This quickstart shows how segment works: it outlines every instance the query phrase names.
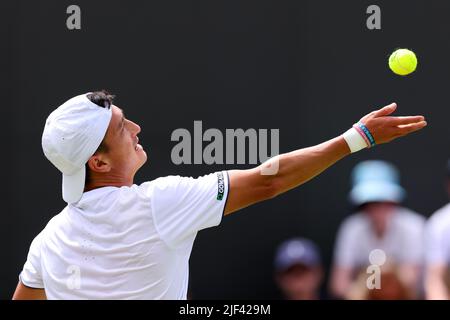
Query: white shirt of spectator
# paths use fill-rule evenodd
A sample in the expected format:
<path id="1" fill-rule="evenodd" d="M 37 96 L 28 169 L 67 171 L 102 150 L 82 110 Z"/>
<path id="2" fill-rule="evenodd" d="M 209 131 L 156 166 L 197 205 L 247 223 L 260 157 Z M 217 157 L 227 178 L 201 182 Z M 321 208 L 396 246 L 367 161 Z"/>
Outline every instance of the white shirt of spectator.
<path id="1" fill-rule="evenodd" d="M 450 203 L 445 206 L 434 213 L 427 222 L 426 229 L 426 261 L 428 264 L 441 265 L 450 265 Z"/>
<path id="2" fill-rule="evenodd" d="M 383 250 L 389 263 L 408 263 L 421 265 L 423 260 L 423 232 L 425 220 L 423 216 L 405 208 L 400 207 L 394 212 L 386 231 L 382 238 L 377 237 L 368 216 L 362 212 L 357 213 L 346 218 L 340 227 L 336 241 L 335 253 L 334 254 L 335 264 L 340 267 L 353 268 L 365 268 L 370 265 L 369 256 L 372 250 L 378 249 Z"/>
<path id="3" fill-rule="evenodd" d="M 45 228 L 32 242 L 27 259 L 19 278 L 25 286 L 36 288 L 45 288 L 47 299 L 187 299 L 189 269 L 188 262 L 196 235 L 199 230 L 218 225 L 221 221 L 228 194 L 228 175 L 225 171 L 210 174 L 196 179 L 176 176 L 171 176 L 129 187 L 105 187 L 85 192 L 80 201 L 63 209 L 61 213 L 54 217 Z"/>

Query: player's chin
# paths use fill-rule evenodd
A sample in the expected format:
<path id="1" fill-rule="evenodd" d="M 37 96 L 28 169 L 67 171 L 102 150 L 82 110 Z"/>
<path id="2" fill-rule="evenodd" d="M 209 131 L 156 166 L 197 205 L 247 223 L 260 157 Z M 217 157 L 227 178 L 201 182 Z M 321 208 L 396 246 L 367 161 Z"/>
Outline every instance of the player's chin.
<path id="1" fill-rule="evenodd" d="M 139 153 L 140 166 L 144 165 L 147 161 L 148 157 L 147 158 L 147 153 L 142 149 Z"/>
<path id="2" fill-rule="evenodd" d="M 144 167 L 143 166 L 147 161 L 147 156 L 145 152 L 143 154 L 134 159 L 135 169 L 136 173 L 140 168 Z"/>
<path id="3" fill-rule="evenodd" d="M 138 165 L 138 167 L 140 167 L 147 162 L 147 154 L 146 152 L 141 145 L 138 145 L 134 147 L 132 151 L 130 149 L 130 156 L 134 151 L 135 156 L 133 156 Z"/>

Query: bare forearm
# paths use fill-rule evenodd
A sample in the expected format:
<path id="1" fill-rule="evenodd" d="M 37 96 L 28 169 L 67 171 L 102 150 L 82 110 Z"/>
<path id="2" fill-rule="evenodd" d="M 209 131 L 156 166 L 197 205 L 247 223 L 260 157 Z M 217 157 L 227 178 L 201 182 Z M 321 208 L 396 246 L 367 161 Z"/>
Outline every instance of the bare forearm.
<path id="1" fill-rule="evenodd" d="M 348 146 L 343 138 L 340 136 L 315 146 L 302 149 L 280 155 L 271 159 L 267 162 L 261 165 L 261 173 L 265 170 L 269 172 L 268 167 L 274 167 L 278 168 L 276 173 L 271 175 L 275 189 L 276 194 L 283 193 L 304 183 L 313 178 L 350 153 Z"/>

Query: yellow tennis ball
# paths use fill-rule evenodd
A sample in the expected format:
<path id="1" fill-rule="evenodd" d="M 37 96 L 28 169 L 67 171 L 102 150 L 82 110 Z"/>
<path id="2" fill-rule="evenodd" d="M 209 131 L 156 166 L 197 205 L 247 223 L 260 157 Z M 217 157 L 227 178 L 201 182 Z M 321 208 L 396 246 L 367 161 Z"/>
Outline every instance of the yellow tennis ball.
<path id="1" fill-rule="evenodd" d="M 415 71 L 418 63 L 415 53 L 407 49 L 399 49 L 394 51 L 389 58 L 389 66 L 392 71 L 396 74 L 404 76 L 409 74 Z"/>

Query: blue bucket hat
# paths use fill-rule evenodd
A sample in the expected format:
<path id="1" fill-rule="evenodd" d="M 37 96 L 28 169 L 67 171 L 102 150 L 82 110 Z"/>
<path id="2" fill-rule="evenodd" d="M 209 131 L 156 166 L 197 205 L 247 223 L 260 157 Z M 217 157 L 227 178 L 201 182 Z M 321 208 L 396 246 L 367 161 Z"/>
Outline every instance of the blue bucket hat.
<path id="1" fill-rule="evenodd" d="M 400 178 L 399 173 L 395 166 L 387 162 L 378 160 L 372 160 L 368 161 L 364 161 L 356 165 L 352 172 L 352 183 L 353 187 L 349 195 L 350 202 L 357 206 L 370 202 L 389 202 L 400 203 L 406 195 L 406 192 L 399 183 Z"/>

